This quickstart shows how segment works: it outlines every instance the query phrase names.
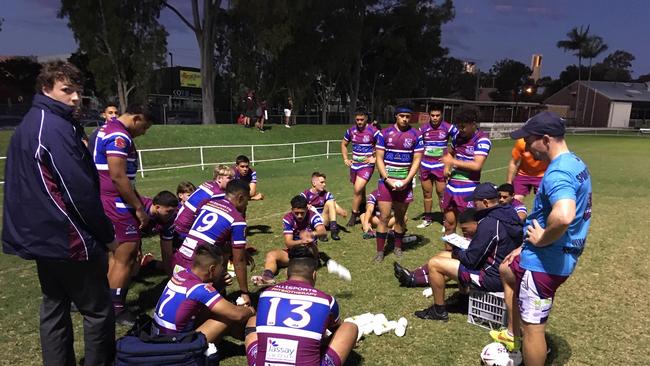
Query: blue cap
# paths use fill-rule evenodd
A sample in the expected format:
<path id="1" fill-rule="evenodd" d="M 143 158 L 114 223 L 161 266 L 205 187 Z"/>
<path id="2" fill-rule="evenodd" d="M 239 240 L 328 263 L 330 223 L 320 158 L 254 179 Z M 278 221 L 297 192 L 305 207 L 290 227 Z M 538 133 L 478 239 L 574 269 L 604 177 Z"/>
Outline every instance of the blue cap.
<path id="1" fill-rule="evenodd" d="M 553 112 L 544 111 L 533 116 L 520 128 L 509 134 L 512 139 L 518 139 L 533 135 L 541 136 L 546 135 L 554 137 L 564 136 L 565 132 L 565 122 L 559 115 Z"/>
<path id="2" fill-rule="evenodd" d="M 404 113 L 412 113 L 412 109 L 410 107 L 406 106 L 398 106 L 395 110 L 395 114 Z"/>
<path id="3" fill-rule="evenodd" d="M 497 191 L 497 187 L 492 183 L 486 182 L 478 185 L 475 189 L 466 200 L 472 201 L 476 201 L 484 199 L 496 199 L 500 196 Z"/>

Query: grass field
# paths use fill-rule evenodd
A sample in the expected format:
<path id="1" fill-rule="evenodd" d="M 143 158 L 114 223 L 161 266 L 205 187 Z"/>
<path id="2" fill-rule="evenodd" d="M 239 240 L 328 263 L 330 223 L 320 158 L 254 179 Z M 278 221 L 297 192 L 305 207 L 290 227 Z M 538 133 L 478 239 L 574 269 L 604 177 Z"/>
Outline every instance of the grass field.
<path id="1" fill-rule="evenodd" d="M 569 136 L 569 146 L 586 161 L 592 173 L 593 187 L 593 220 L 587 246 L 574 275 L 560 288 L 547 331 L 547 338 L 552 349 L 548 364 L 559 365 L 649 365 L 650 323 L 647 306 L 650 301 L 645 285 L 650 281 L 650 237 L 648 229 L 647 209 L 650 205 L 650 140 L 630 137 L 597 137 Z M 477 365 L 479 351 L 490 340 L 486 330 L 466 323 L 466 315 L 452 314 L 448 323 L 419 320 L 412 313 L 431 304 L 431 300 L 423 297 L 420 289 L 400 289 L 392 272 L 392 254 L 381 264 L 372 264 L 375 241 L 362 239 L 359 226 L 348 233 L 342 233 L 342 241 L 320 244 L 320 249 L 350 269 L 353 279 L 351 283 L 341 281 L 320 269 L 317 286 L 338 299 L 344 317 L 367 312 L 383 312 L 390 320 L 405 316 L 409 321 L 406 337 L 398 338 L 393 335 L 369 336 L 357 346 L 349 364 L 386 365 Z M 282 245 L 281 216 L 288 210 L 291 197 L 308 187 L 310 173 L 316 169 L 328 174 L 328 189 L 334 193 L 342 206 L 349 209 L 351 188 L 347 180 L 348 173 L 339 156 L 329 158 L 305 159 L 292 164 L 288 162 L 259 163 L 255 166 L 260 181 L 257 187 L 268 197 L 263 202 L 252 202 L 249 208 L 250 244 L 258 249 L 256 274 L 262 269 L 265 251 Z M 40 296 L 34 263 L 2 254 L 0 258 L 0 348 L 7 352 L 0 360 L 3 365 L 35 365 L 41 363 L 38 335 L 38 311 Z M 340 139 L 345 126 L 299 126 L 290 130 L 276 126 L 264 135 L 234 126 L 156 127 L 137 143 L 142 148 L 198 145 L 272 143 L 332 139 Z M 137 181 L 140 192 L 150 196 L 163 189 L 174 190 L 179 180 L 190 180 L 197 184 L 209 178 L 211 171 L 192 168 L 150 173 Z M 417 229 L 413 220 L 409 227 L 410 232 L 424 236 L 424 241 L 414 247 L 407 247 L 401 263 L 410 268 L 418 266 L 443 247 L 439 239 L 440 225 L 435 224 L 426 229 Z M 483 180 L 501 184 L 505 177 L 511 141 L 496 141 L 484 169 Z M 145 282 L 134 283 L 127 302 L 150 312 L 164 283 L 163 277 L 148 277 Z M 228 354 L 222 365 L 244 365 L 243 347 L 239 342 L 230 340 L 220 348 Z M 423 211 L 419 186 L 408 216 L 412 219 Z M 81 317 L 75 313 L 76 349 L 81 358 Z M 0 133 L 0 151 L 6 151 L 8 132 Z M 163 165 L 171 158 L 162 155 L 151 159 L 152 164 Z M 146 250 L 156 252 L 156 239 L 145 239 Z M 214 156 L 229 161 L 239 152 L 233 149 L 229 156 Z M 117 328 L 118 336 L 127 329 Z M 283 271 L 278 279 L 286 278 Z"/>

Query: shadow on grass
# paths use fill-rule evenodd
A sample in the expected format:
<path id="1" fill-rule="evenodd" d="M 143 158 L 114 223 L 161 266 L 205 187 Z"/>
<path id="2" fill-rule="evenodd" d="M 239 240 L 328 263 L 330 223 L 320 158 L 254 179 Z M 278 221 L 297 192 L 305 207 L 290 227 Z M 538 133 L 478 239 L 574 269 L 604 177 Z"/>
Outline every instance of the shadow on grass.
<path id="1" fill-rule="evenodd" d="M 245 348 L 244 344 L 238 344 L 231 341 L 226 338 L 219 343 L 218 347 L 219 357 L 220 361 L 228 358 L 240 356 L 245 356 L 246 354 Z"/>
<path id="2" fill-rule="evenodd" d="M 546 337 L 547 347 L 551 350 L 549 355 L 547 356 L 546 365 L 563 365 L 567 364 L 572 355 L 572 351 L 570 345 L 564 338 L 547 332 Z"/>
<path id="3" fill-rule="evenodd" d="M 252 225 L 247 227 L 247 236 L 252 236 L 258 234 L 269 234 L 273 233 L 270 226 L 268 225 Z"/>
<path id="4" fill-rule="evenodd" d="M 168 281 L 168 278 L 162 278 L 158 283 L 139 292 L 137 300 L 132 303 L 127 303 L 127 305 L 137 305 L 139 309 L 139 312 L 145 312 L 149 311 L 155 307 Z M 154 282 L 148 281 L 146 283 L 152 283 Z"/>
<path id="5" fill-rule="evenodd" d="M 443 213 L 441 212 L 434 212 L 433 215 L 433 222 L 436 222 L 442 225 L 443 221 Z M 422 220 L 424 216 L 424 214 L 423 212 L 415 216 L 410 219 L 415 221 L 419 220 Z"/>
<path id="6" fill-rule="evenodd" d="M 363 364 L 363 357 L 358 353 L 354 350 L 352 350 L 343 366 L 350 366 L 359 365 Z"/>

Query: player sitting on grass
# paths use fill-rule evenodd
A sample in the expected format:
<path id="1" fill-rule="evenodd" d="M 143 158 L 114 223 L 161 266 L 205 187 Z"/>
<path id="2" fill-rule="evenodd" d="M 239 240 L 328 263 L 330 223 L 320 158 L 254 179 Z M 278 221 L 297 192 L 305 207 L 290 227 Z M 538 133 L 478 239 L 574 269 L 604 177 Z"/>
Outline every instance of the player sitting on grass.
<path id="1" fill-rule="evenodd" d="M 191 267 L 174 274 L 167 284 L 155 308 L 154 315 L 154 334 L 173 334 L 195 330 L 204 334 L 208 342 L 217 343 L 226 333 L 238 339 L 244 339 L 243 331 L 247 320 L 255 314 L 255 310 L 248 306 L 237 306 L 224 299 L 216 288 L 222 288 L 228 255 L 223 253 L 220 247 L 208 244 L 203 244 L 196 248 Z"/>
<path id="2" fill-rule="evenodd" d="M 343 209 L 336 203 L 334 195 L 326 190 L 326 174 L 319 172 L 313 172 L 311 178 L 311 187 L 300 194 L 307 199 L 309 205 L 315 209 L 322 217 L 324 225 L 328 225 L 331 232 L 331 238 L 334 240 L 340 240 L 339 234 L 339 228 L 336 221 L 337 214 L 343 217 L 347 217 L 347 211 Z M 327 241 L 327 237 L 320 239 L 323 241 Z"/>
<path id="3" fill-rule="evenodd" d="M 144 196 L 140 199 L 149 218 L 148 225 L 140 229 L 141 237 L 150 237 L 156 235 L 160 235 L 160 246 L 162 263 L 153 259 L 153 255 L 148 253 L 140 258 L 139 264 L 162 271 L 171 276 L 171 264 L 173 253 L 172 245 L 173 235 L 173 223 L 178 205 L 178 201 L 175 195 L 168 191 L 161 191 L 152 199 Z M 132 269 L 132 273 L 135 277 L 139 270 L 139 265 Z"/>
<path id="4" fill-rule="evenodd" d="M 363 239 L 369 239 L 374 238 L 376 234 L 374 230 L 378 225 L 380 212 L 377 203 L 377 195 L 378 191 L 377 189 L 366 196 L 366 211 L 360 216 L 363 230 Z M 391 211 L 391 216 L 388 223 L 389 231 L 389 236 L 394 234 L 393 227 L 395 223 L 394 217 L 392 217 L 393 213 Z M 417 236 L 414 235 L 410 237 L 404 237 L 403 243 L 407 243 L 411 241 L 417 240 Z M 408 222 L 408 218 L 405 216 L 404 222 Z"/>
<path id="5" fill-rule="evenodd" d="M 287 267 L 289 263 L 289 257 L 288 253 L 291 248 L 298 246 L 305 246 L 311 249 L 316 255 L 317 251 L 317 237 L 323 238 L 327 235 L 321 216 L 314 210 L 308 208 L 308 204 L 306 198 L 301 195 L 297 195 L 291 201 L 291 211 L 284 216 L 283 219 L 285 249 L 276 249 L 267 253 L 265 260 L 265 268 L 261 276 L 253 276 L 250 281 L 259 286 L 266 286 L 275 284 L 274 276 L 277 274 L 279 268 Z"/>
<path id="6" fill-rule="evenodd" d="M 444 252 L 431 258 L 429 262 L 429 280 L 434 296 L 434 304 L 428 308 L 414 313 L 418 317 L 424 319 L 448 321 L 448 315 L 444 299 L 446 281 L 453 279 L 458 281 L 461 291 L 467 291 L 470 286 L 484 291 L 495 292 L 504 291 L 499 274 L 499 265 L 507 255 L 521 244 L 523 235 L 523 227 L 520 219 L 511 207 L 499 205 L 499 194 L 492 183 L 483 183 L 478 185 L 468 199 L 472 201 L 477 210 L 476 217 L 478 224 L 476 232 L 467 249 L 462 250 L 454 246 L 451 252 Z"/>
<path id="7" fill-rule="evenodd" d="M 526 206 L 521 202 L 515 198 L 514 187 L 512 184 L 506 183 L 501 185 L 497 189 L 499 196 L 499 203 L 503 205 L 511 205 L 515 210 L 520 219 L 523 221 L 527 218 L 527 214 L 528 214 Z"/>
<path id="8" fill-rule="evenodd" d="M 197 189 L 192 192 L 183 204 L 179 211 L 174 223 L 175 236 L 174 243 L 174 247 L 179 248 L 190 230 L 190 229 L 202 204 L 213 198 L 223 198 L 226 185 L 233 179 L 234 174 L 231 168 L 225 165 L 219 165 L 214 168 L 213 179 L 202 183 Z"/>
<path id="9" fill-rule="evenodd" d="M 183 205 L 194 191 L 196 190 L 196 186 L 191 182 L 187 181 L 183 181 L 178 184 L 176 192 L 179 203 L 181 205 Z"/>
<path id="10" fill-rule="evenodd" d="M 427 263 L 411 271 L 394 262 L 394 274 L 395 276 L 403 287 L 429 287 L 429 265 Z M 476 231 L 478 223 L 475 218 L 476 209 L 472 208 L 469 208 L 459 215 L 459 225 L 461 229 L 462 235 L 466 239 L 471 240 Z M 448 258 L 448 251 L 443 251 L 438 254 Z"/>
<path id="11" fill-rule="evenodd" d="M 289 251 L 288 280 L 269 288 L 260 295 L 258 306 L 258 316 L 250 319 L 247 325 L 245 342 L 248 365 L 271 365 L 271 362 L 281 361 L 296 365 L 317 365 L 340 366 L 344 364 L 356 342 L 358 327 L 352 322 L 341 323 L 338 304 L 333 297 L 315 288 L 318 259 L 313 256 L 313 251 L 304 246 L 295 246 Z M 327 330 L 334 332 L 329 338 L 324 334 Z"/>
<path id="12" fill-rule="evenodd" d="M 248 157 L 244 155 L 241 155 L 236 158 L 236 163 L 234 167 L 234 179 L 240 179 L 244 181 L 249 184 L 250 192 L 250 200 L 256 201 L 257 200 L 263 200 L 264 196 L 262 193 L 257 191 L 257 178 L 256 173 L 250 166 L 250 161 Z"/>

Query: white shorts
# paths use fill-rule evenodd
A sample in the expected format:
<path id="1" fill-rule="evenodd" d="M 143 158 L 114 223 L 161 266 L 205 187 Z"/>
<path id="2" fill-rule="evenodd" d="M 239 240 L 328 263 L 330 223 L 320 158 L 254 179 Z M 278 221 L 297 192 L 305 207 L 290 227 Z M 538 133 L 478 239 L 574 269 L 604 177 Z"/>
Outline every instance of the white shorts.
<path id="1" fill-rule="evenodd" d="M 284 109 L 284 116 L 286 117 L 290 117 L 291 115 L 291 109 Z"/>

